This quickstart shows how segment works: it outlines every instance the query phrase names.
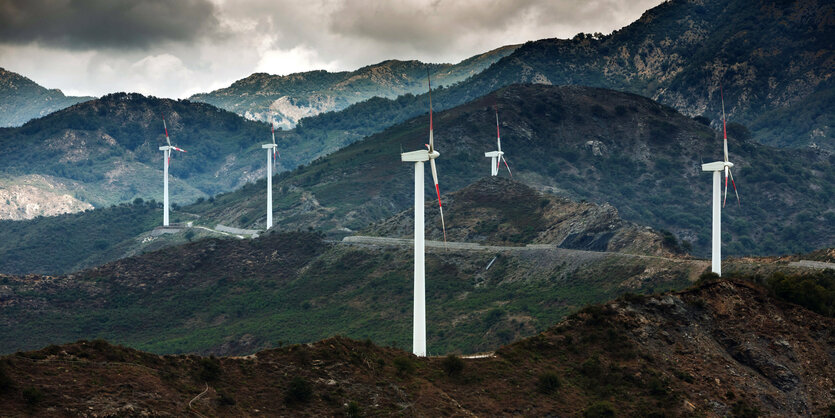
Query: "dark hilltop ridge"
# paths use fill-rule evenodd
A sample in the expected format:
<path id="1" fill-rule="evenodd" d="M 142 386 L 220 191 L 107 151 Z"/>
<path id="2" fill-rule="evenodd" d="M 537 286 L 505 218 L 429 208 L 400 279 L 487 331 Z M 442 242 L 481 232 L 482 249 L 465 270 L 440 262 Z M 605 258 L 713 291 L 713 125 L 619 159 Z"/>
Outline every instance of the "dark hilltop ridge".
<path id="1" fill-rule="evenodd" d="M 262 351 L 245 357 L 203 357 L 192 355 L 154 355 L 100 341 L 83 341 L 0 357 L 0 398 L 4 414 L 49 416 L 182 415 L 193 413 L 212 416 L 282 415 L 287 416 L 358 415 L 481 416 L 521 415 L 532 416 L 760 416 L 826 416 L 835 413 L 835 332 L 835 320 L 775 299 L 763 288 L 744 280 L 707 280 L 687 290 L 647 296 L 627 296 L 605 304 L 589 306 L 538 335 L 512 343 L 477 358 L 445 357 L 418 358 L 401 350 L 336 336 L 313 344 L 294 345 Z"/>

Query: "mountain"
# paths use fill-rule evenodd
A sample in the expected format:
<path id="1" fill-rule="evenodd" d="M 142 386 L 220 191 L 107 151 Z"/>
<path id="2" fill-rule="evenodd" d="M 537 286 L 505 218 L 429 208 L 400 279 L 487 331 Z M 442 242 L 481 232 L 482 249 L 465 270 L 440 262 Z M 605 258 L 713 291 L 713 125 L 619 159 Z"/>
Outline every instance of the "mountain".
<path id="1" fill-rule="evenodd" d="M 208 93 L 194 94 L 189 100 L 208 103 L 254 120 L 271 121 L 285 129 L 293 128 L 301 118 L 312 116 L 325 112 L 341 110 L 352 104 L 370 99 L 375 96 L 393 99 L 401 95 L 426 92 L 427 71 L 431 73 L 436 85 L 451 85 L 467 79 L 515 50 L 519 45 L 509 45 L 471 57 L 457 64 L 429 64 L 416 61 L 406 61 L 390 60 L 351 71 L 336 72 L 314 71 L 283 76 L 257 73 L 236 82 L 228 87 Z"/>
<path id="2" fill-rule="evenodd" d="M 479 98 L 504 86 L 516 83 L 533 83 L 600 87 L 643 95 L 675 108 L 686 115 L 706 117 L 714 127 L 721 126 L 720 86 L 724 86 L 726 111 L 733 129 L 757 142 L 780 147 L 802 148 L 809 147 L 835 152 L 835 113 L 835 86 L 831 77 L 835 64 L 835 57 L 830 41 L 835 35 L 834 6 L 829 2 L 817 0 L 802 2 L 691 0 L 672 0 L 648 10 L 639 20 L 609 35 L 579 34 L 573 39 L 545 39 L 526 43 L 481 72 L 462 82 L 435 92 L 433 99 L 437 110 L 451 108 Z M 330 136 L 351 136 L 343 143 L 349 143 L 425 113 L 428 101 L 424 92 L 421 96 L 404 95 L 395 100 L 376 98 L 355 104 L 340 112 L 330 112 L 302 119 L 299 123 L 307 130 L 330 132 Z M 329 135 L 317 133 L 326 142 Z"/>
<path id="3" fill-rule="evenodd" d="M 508 83 L 533 82 L 559 85 L 570 84 L 605 87 L 644 95 L 674 107 L 688 116 L 704 115 L 716 122 L 721 118 L 719 88 L 724 85 L 726 108 L 730 120 L 747 125 L 758 142 L 778 146 L 803 147 L 814 143 L 832 151 L 835 137 L 835 114 L 832 106 L 835 95 L 832 73 L 835 68 L 835 55 L 830 40 L 835 38 L 835 5 L 825 1 L 783 2 L 760 0 L 755 2 L 711 0 L 701 1 L 676 0 L 667 2 L 649 10 L 636 22 L 607 36 L 581 34 L 570 40 L 550 39 L 526 43 L 512 54 L 467 83 L 466 87 L 477 95 Z"/>
<path id="4" fill-rule="evenodd" d="M 536 336 L 509 344 L 479 358 L 443 357 L 417 358 L 401 350 L 337 336 L 312 344 L 286 346 L 242 357 L 157 356 L 97 340 L 54 346 L 0 358 L 0 396 L 6 413 L 14 415 L 76 414 L 115 415 L 182 415 L 185 410 L 208 416 L 261 414 L 288 416 L 361 415 L 482 416 L 520 415 L 533 416 L 703 416 L 828 416 L 835 408 L 831 378 L 835 373 L 831 351 L 835 321 L 773 298 L 762 288 L 743 281 L 725 280 L 707 282 L 684 291 L 648 296 L 633 296 L 586 308 Z"/>
<path id="5" fill-rule="evenodd" d="M 573 86 L 560 87 L 541 85 L 512 85 L 461 106 L 435 114 L 435 140 L 441 156 L 437 161 L 441 192 L 455 191 L 489 174 L 489 160 L 482 155 L 495 146 L 495 117 L 492 105 L 499 104 L 504 151 L 517 181 L 577 200 L 611 204 L 624 219 L 668 231 L 692 246 L 694 255 L 707 256 L 710 242 L 710 175 L 700 171 L 700 162 L 722 159 L 721 133 L 672 109 L 637 95 L 602 89 Z M 724 253 L 728 255 L 762 255 L 804 252 L 831 245 L 835 232 L 835 169 L 828 153 L 815 149 L 787 150 L 762 145 L 732 133 L 729 146 L 742 201 L 738 207 L 733 199 L 723 211 Z M 274 207 L 277 228 L 293 230 L 311 227 L 339 238 L 412 206 L 413 168 L 398 159 L 401 150 L 421 149 L 426 141 L 428 122 L 426 114 L 395 126 L 291 172 L 279 174 L 275 180 Z M 264 224 L 264 180 L 187 208 L 189 212 L 230 225 L 257 227 Z M 427 211 L 427 226 L 440 224 L 436 210 Z M 429 179 L 425 195 L 429 201 L 435 193 Z M 450 228 L 454 228 L 455 213 L 449 210 Z M 431 239 L 441 239 L 437 228 Z"/>
<path id="6" fill-rule="evenodd" d="M 620 252 L 645 255 L 652 254 L 668 256 L 681 251 L 675 238 L 634 223 L 623 221 L 614 207 L 606 203 L 599 205 L 587 202 L 575 202 L 568 199 L 538 192 L 523 184 L 500 177 L 486 177 L 462 189 L 445 195 L 443 199 L 447 215 L 447 240 L 452 241 L 492 245 L 551 244 L 564 248 L 593 251 Z M 409 209 L 360 232 L 364 235 L 413 238 L 414 224 L 414 209 Z M 440 224 L 432 221 L 428 226 L 429 236 L 437 238 L 444 236 Z M 437 202 L 427 201 L 423 213 L 435 213 Z"/>
<path id="7" fill-rule="evenodd" d="M 270 233 L 251 240 L 211 239 L 165 248 L 64 276 L 0 276 L 0 351 L 6 352 L 86 338 L 102 338 L 161 353 L 193 351 L 222 354 L 243 354 L 284 342 L 311 342 L 338 333 L 385 343 L 405 344 L 409 339 L 412 257 L 408 242 L 376 242 L 373 236 L 358 241 L 326 242 L 318 233 Z M 707 267 L 708 262 L 675 256 L 661 234 L 620 220 L 611 207 L 572 202 L 538 193 L 521 184 L 500 180 L 483 180 L 452 196 L 458 219 L 473 218 L 464 214 L 490 213 L 489 224 L 457 223 L 451 229 L 452 239 L 481 234 L 501 240 L 507 246 L 457 245 L 447 249 L 430 247 L 427 258 L 429 317 L 433 325 L 429 340 L 432 352 L 455 348 L 469 352 L 492 349 L 515 338 L 532 334 L 586 303 L 602 301 L 626 292 L 643 292 L 687 286 Z M 522 230 L 552 244 L 529 247 L 511 242 L 514 227 L 500 220 L 525 216 L 545 223 L 533 231 Z M 532 215 L 501 202 L 492 205 L 478 198 L 484 185 L 500 185 L 512 194 L 521 207 L 536 206 Z M 158 215 L 159 209 L 127 205 L 114 208 L 122 218 Z M 56 264 L 69 258 L 69 251 L 50 249 Z M 397 223 L 397 217 L 380 224 L 382 229 Z M 96 244 L 80 237 L 77 246 Z M 89 226 L 90 236 L 100 235 L 95 226 Z M 25 259 L 13 252 L 10 258 Z"/>
<path id="8" fill-rule="evenodd" d="M 437 113 L 435 134 L 441 155 L 437 165 L 444 195 L 478 181 L 489 174 L 489 160 L 482 155 L 494 146 L 495 122 L 492 105 L 499 103 L 504 146 L 516 180 L 539 190 L 577 201 L 585 200 L 604 206 L 589 213 L 601 214 L 600 231 L 608 227 L 606 214 L 616 211 L 620 219 L 656 228 L 671 245 L 705 258 L 710 250 L 710 174 L 700 172 L 699 162 L 721 158 L 721 136 L 707 125 L 640 96 L 593 88 L 513 85 L 469 104 Z M 338 240 L 412 207 L 413 168 L 399 161 L 399 151 L 420 148 L 426 141 L 427 117 L 423 115 L 294 170 L 276 175 L 274 187 L 275 228 L 287 231 L 314 229 Z M 724 255 L 771 255 L 806 252 L 832 245 L 835 181 L 831 159 L 824 151 L 776 149 L 731 136 L 730 149 L 742 198 L 740 207 L 732 200 L 723 211 Z M 186 241 L 183 233 L 149 238 L 149 230 L 161 217 L 159 212 L 147 212 L 141 203 L 130 217 L 102 211 L 5 224 L 0 230 L 0 271 L 8 273 L 56 273 L 73 271 L 141 252 L 154 239 L 153 247 Z M 265 183 L 263 179 L 172 212 L 177 222 L 193 221 L 196 226 L 212 228 L 220 224 L 252 229 L 264 229 Z M 495 219 L 488 228 L 510 228 L 506 238 L 494 233 L 485 243 L 529 244 L 541 231 Z M 460 216 L 457 208 L 447 208 L 448 228 L 473 227 L 473 214 Z M 437 209 L 433 205 L 426 211 L 429 239 L 442 240 Z M 545 221 L 536 201 L 523 203 L 532 209 L 524 218 L 534 224 Z M 288 143 L 294 136 L 284 132 L 279 143 L 302 147 L 304 142 Z M 41 255 L 44 248 L 60 255 L 45 261 Z M 427 179 L 426 200 L 433 201 L 434 189 Z M 260 166 L 259 150 L 253 156 L 253 165 Z M 234 114 L 214 110 L 249 125 Z M 194 240 L 206 234 L 195 228 Z M 408 234 L 408 224 L 400 224 L 400 230 Z M 174 160 L 172 172 L 184 161 Z M 293 158 L 283 151 L 283 162 Z M 85 230 L 92 226 L 102 235 Z M 566 236 L 553 235 L 554 243 Z M 478 239 L 480 232 L 465 238 Z"/>
<path id="9" fill-rule="evenodd" d="M 53 112 L 70 106 L 77 103 L 95 99 L 92 97 L 85 97 L 65 96 L 59 89 L 47 89 L 27 78 L 16 73 L 0 68 L 0 127 L 20 126 L 30 120 L 41 117 Z"/>

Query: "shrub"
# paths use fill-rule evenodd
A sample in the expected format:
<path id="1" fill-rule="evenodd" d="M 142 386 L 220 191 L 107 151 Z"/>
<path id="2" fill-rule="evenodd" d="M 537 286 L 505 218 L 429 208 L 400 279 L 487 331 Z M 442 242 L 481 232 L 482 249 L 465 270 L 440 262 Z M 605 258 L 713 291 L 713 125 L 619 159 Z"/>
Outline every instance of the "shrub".
<path id="1" fill-rule="evenodd" d="M 346 407 L 345 415 L 348 417 L 353 418 L 362 416 L 361 415 L 361 411 L 359 405 L 356 401 L 350 401 Z"/>
<path id="2" fill-rule="evenodd" d="M 4 365 L 0 362 L 0 394 L 5 393 L 13 387 L 13 382 L 11 378 L 6 373 Z"/>
<path id="3" fill-rule="evenodd" d="M 212 356 L 208 358 L 203 358 L 199 360 L 199 378 L 204 381 L 209 382 L 215 381 L 220 377 L 221 373 L 221 369 L 219 360 L 216 357 Z"/>
<path id="4" fill-rule="evenodd" d="M 746 418 L 755 418 L 760 416 L 760 411 L 755 407 L 750 406 L 743 401 L 739 401 L 734 404 L 731 411 L 733 417 Z"/>
<path id="5" fill-rule="evenodd" d="M 702 115 L 698 115 L 693 117 L 693 120 L 702 124 L 706 126 L 709 126 L 710 124 L 710 119 Z"/>
<path id="6" fill-rule="evenodd" d="M 580 371 L 583 376 L 590 378 L 597 378 L 601 376 L 602 372 L 602 367 L 600 362 L 597 356 L 593 356 L 582 363 L 580 367 Z"/>
<path id="7" fill-rule="evenodd" d="M 224 392 L 218 392 L 218 401 L 219 405 L 224 406 L 232 406 L 236 405 L 236 400 L 230 395 Z"/>
<path id="8" fill-rule="evenodd" d="M 615 417 L 615 410 L 612 404 L 606 401 L 597 401 L 592 404 L 584 411 L 583 416 L 587 418 L 594 418 Z"/>
<path id="9" fill-rule="evenodd" d="M 442 362 L 442 367 L 448 376 L 459 376 L 462 372 L 465 366 L 464 361 L 459 357 L 453 354 L 449 354 L 451 355 L 446 356 Z"/>
<path id="10" fill-rule="evenodd" d="M 556 391 L 561 385 L 559 377 L 556 372 L 545 372 L 539 375 L 537 383 L 537 388 L 541 393 L 546 394 L 550 394 Z"/>
<path id="11" fill-rule="evenodd" d="M 287 404 L 304 403 L 308 402 L 311 398 L 313 393 L 310 384 L 304 379 L 297 376 L 292 379 L 285 393 L 285 401 Z"/>
<path id="12" fill-rule="evenodd" d="M 28 387 L 23 390 L 22 394 L 24 399 L 28 405 L 34 405 L 40 402 L 43 398 L 43 394 L 38 388 L 32 387 Z"/>
<path id="13" fill-rule="evenodd" d="M 412 360 L 407 357 L 397 357 L 392 361 L 395 367 L 398 375 L 403 376 L 412 374 L 415 370 L 415 365 Z"/>

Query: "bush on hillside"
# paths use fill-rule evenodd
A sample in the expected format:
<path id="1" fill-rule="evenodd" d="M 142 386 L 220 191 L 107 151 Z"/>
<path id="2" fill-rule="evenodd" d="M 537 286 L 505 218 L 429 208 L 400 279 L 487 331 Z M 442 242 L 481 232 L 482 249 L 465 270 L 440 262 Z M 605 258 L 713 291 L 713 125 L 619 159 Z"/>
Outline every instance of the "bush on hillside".
<path id="1" fill-rule="evenodd" d="M 310 384 L 304 379 L 297 376 L 292 379 L 285 393 L 285 402 L 289 404 L 306 403 L 312 398 L 313 392 Z"/>
<path id="2" fill-rule="evenodd" d="M 453 354 L 449 354 L 451 355 L 446 356 L 442 362 L 442 367 L 448 376 L 454 377 L 458 376 L 463 372 L 465 365 L 464 361 L 459 357 Z"/>
<path id="3" fill-rule="evenodd" d="M 554 392 L 561 386 L 561 382 L 557 373 L 555 372 L 545 372 L 540 374 L 537 381 L 537 388 L 540 393 L 546 394 L 550 394 Z"/>

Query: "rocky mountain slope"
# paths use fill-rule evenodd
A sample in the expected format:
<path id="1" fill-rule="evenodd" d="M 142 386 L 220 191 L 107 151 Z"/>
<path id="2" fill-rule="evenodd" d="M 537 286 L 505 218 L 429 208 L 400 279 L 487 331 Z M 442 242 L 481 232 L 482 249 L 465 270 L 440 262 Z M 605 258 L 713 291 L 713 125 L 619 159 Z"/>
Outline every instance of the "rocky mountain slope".
<path id="1" fill-rule="evenodd" d="M 721 159 L 721 133 L 666 106 L 633 94 L 577 86 L 513 85 L 461 106 L 435 114 L 435 140 L 441 155 L 438 162 L 441 192 L 455 191 L 489 174 L 489 160 L 482 155 L 495 147 L 495 103 L 499 107 L 504 150 L 517 181 L 576 200 L 611 203 L 624 219 L 674 233 L 681 240 L 691 243 L 694 254 L 707 256 L 710 239 L 710 175 L 700 171 L 700 162 Z M 818 150 L 786 150 L 760 145 L 732 133 L 729 146 L 743 203 L 737 207 L 732 199 L 724 211 L 725 255 L 804 253 L 831 244 L 835 233 L 835 169 L 828 153 Z M 428 116 L 420 116 L 276 178 L 274 200 L 277 226 L 282 229 L 313 228 L 341 237 L 412 206 L 413 168 L 399 160 L 401 150 L 422 149 L 427 138 Z M 223 223 L 251 227 L 264 225 L 264 180 L 186 209 Z M 427 201 L 436 193 L 427 172 Z M 454 228 L 455 212 L 449 209 L 450 228 Z M 427 225 L 438 225 L 440 220 L 427 220 Z M 427 216 L 438 216 L 434 208 Z"/>
<path id="2" fill-rule="evenodd" d="M 527 43 L 499 63 L 473 79 L 465 87 L 477 96 L 507 83 L 530 82 L 553 84 L 573 84 L 604 87 L 641 94 L 673 107 L 689 116 L 704 115 L 716 122 L 720 119 L 719 85 L 724 84 L 726 107 L 730 120 L 748 125 L 757 141 L 776 146 L 804 147 L 813 144 L 833 151 L 835 118 L 832 105 L 835 92 L 832 76 L 835 65 L 835 52 L 829 40 L 835 38 L 835 5 L 825 1 L 783 2 L 769 1 L 676 0 L 667 2 L 647 11 L 638 21 L 608 36 L 579 35 L 571 40 L 550 39 Z"/>
<path id="3" fill-rule="evenodd" d="M 279 76 L 262 73 L 257 73 L 236 82 L 228 87 L 211 92 L 193 95 L 190 100 L 208 103 L 254 120 L 273 122 L 285 129 L 293 128 L 301 118 L 312 116 L 325 112 L 341 110 L 352 104 L 366 100 L 376 96 L 392 99 L 405 94 L 420 94 L 426 91 L 427 70 L 431 73 L 437 86 L 444 85 L 448 86 L 462 81 L 480 72 L 485 68 L 514 51 L 519 45 L 510 45 L 477 55 L 456 64 L 428 64 L 417 61 L 404 61 L 390 60 L 351 71 L 336 72 L 316 71 Z"/>
<path id="4" fill-rule="evenodd" d="M 835 68 L 835 55 L 828 40 L 835 36 L 834 10 L 830 3 L 821 0 L 801 2 L 692 0 L 673 0 L 648 10 L 639 20 L 609 35 L 581 34 L 570 40 L 546 39 L 526 43 L 481 72 L 458 84 L 435 92 L 436 109 L 453 108 L 513 83 L 534 83 L 604 87 L 651 97 L 689 116 L 703 115 L 716 126 L 720 119 L 719 85 L 724 85 L 726 107 L 730 121 L 747 126 L 753 139 L 758 142 L 782 147 L 814 147 L 833 151 L 834 101 L 832 73 Z M 427 107 L 425 90 L 418 89 L 419 96 L 404 95 L 395 100 L 379 98 L 357 103 L 340 112 L 322 114 L 302 119 L 301 124 L 307 131 L 326 131 L 344 138 L 341 144 L 347 144 L 424 113 Z M 323 133 L 317 133 L 326 142 L 334 140 Z M 242 94 L 233 99 L 243 101 L 248 97 Z"/>
<path id="5" fill-rule="evenodd" d="M 0 219 L 19 220 L 32 219 L 38 216 L 54 216 L 66 213 L 73 213 L 93 209 L 93 206 L 74 197 L 73 183 L 61 183 L 52 178 L 48 178 L 40 175 L 20 176 L 14 181 L 0 179 Z"/>
<path id="6" fill-rule="evenodd" d="M 587 308 L 539 335 L 503 346 L 492 355 L 476 359 L 449 357 L 416 358 L 398 349 L 337 337 L 310 344 L 289 346 L 242 357 L 157 356 L 97 341 L 86 341 L 6 356 L 0 360 L 0 397 L 8 414 L 181 415 L 193 411 L 202 415 L 244 416 L 257 414 L 306 416 L 359 415 L 496 416 L 500 415 L 627 416 L 672 415 L 735 416 L 781 415 L 824 416 L 835 409 L 835 359 L 832 353 L 834 320 L 771 298 L 763 289 L 745 282 L 724 280 L 706 283 L 685 291 L 645 297 L 630 297 Z"/>
<path id="7" fill-rule="evenodd" d="M 669 255 L 681 251 L 674 237 L 665 238 L 663 234 L 646 227 L 622 220 L 613 206 L 605 203 L 601 205 L 587 202 L 575 202 L 568 199 L 538 192 L 523 184 L 502 177 L 486 177 L 468 186 L 444 196 L 443 200 L 447 215 L 447 239 L 451 241 L 497 245 L 553 244 L 561 248 L 642 254 Z M 360 234 L 388 237 L 413 237 L 414 219 L 414 209 L 409 209 L 364 230 Z M 428 239 L 443 240 L 443 232 L 438 221 L 436 202 L 427 201 L 423 212 L 430 215 Z"/>
<path id="8" fill-rule="evenodd" d="M 32 119 L 42 117 L 53 112 L 70 106 L 77 103 L 95 99 L 91 97 L 85 97 L 65 96 L 59 89 L 47 89 L 27 78 L 16 73 L 0 68 L 0 127 L 6 127 L 19 126 Z"/>

